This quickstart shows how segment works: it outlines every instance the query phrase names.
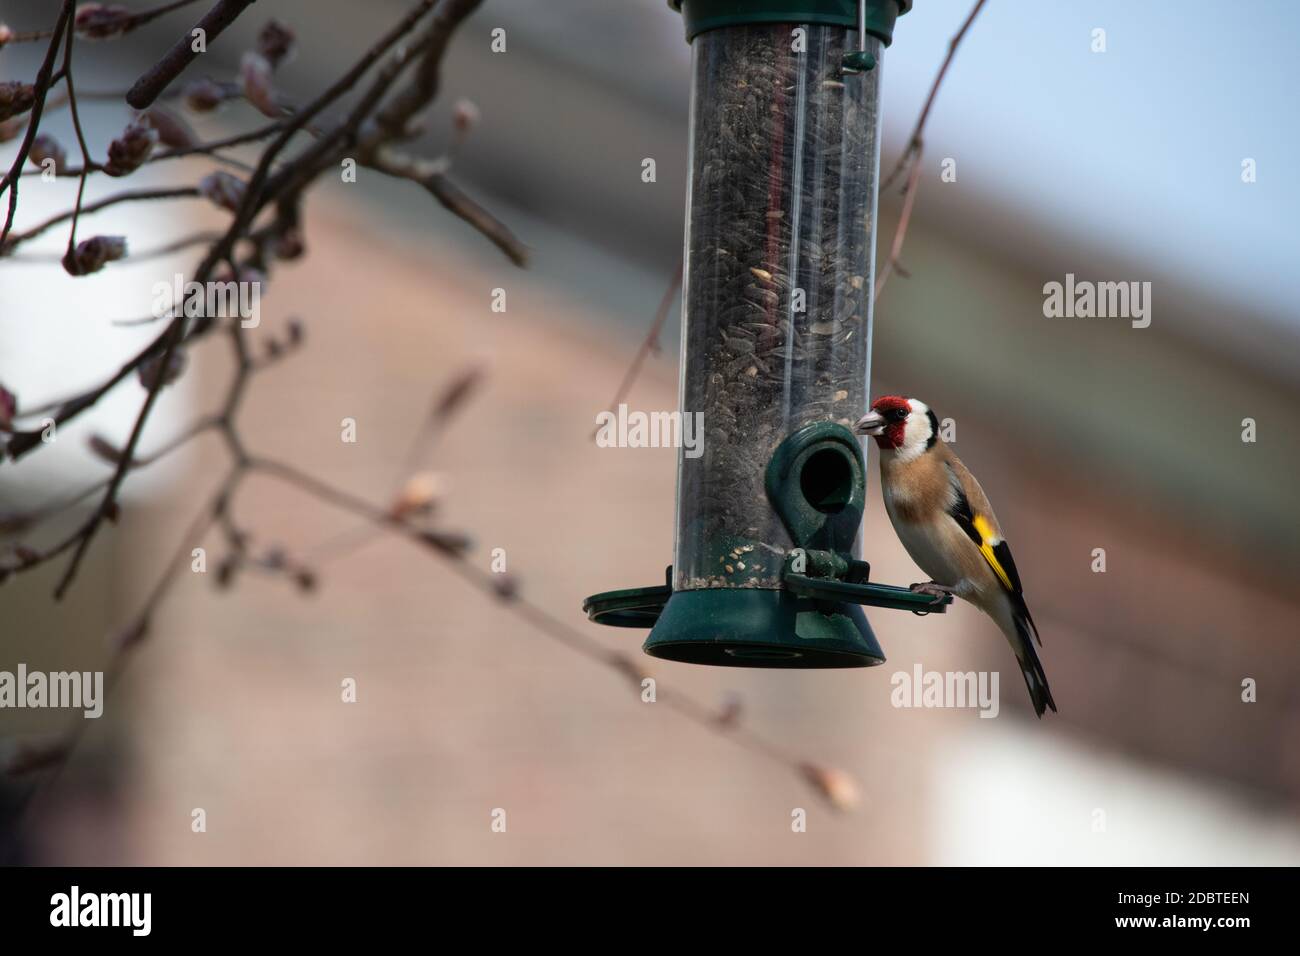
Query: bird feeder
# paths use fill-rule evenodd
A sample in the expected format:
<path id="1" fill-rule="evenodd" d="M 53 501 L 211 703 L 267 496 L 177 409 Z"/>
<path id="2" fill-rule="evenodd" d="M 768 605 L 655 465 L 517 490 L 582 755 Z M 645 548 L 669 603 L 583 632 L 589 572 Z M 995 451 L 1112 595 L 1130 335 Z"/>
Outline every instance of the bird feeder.
<path id="1" fill-rule="evenodd" d="M 866 412 L 871 348 L 873 273 L 879 164 L 881 59 L 898 15 L 908 11 L 912 0 L 668 0 L 682 14 L 692 51 L 689 172 L 684 263 L 680 408 L 683 414 L 702 413 L 702 454 L 679 453 L 675 560 L 664 585 L 595 594 L 583 604 L 591 620 L 621 627 L 653 627 L 643 649 L 655 657 L 702 664 L 800 668 L 869 666 L 885 660 L 860 604 L 926 612 L 942 610 L 951 600 L 871 582 L 859 545 L 866 489 L 863 448 L 850 426 Z"/>

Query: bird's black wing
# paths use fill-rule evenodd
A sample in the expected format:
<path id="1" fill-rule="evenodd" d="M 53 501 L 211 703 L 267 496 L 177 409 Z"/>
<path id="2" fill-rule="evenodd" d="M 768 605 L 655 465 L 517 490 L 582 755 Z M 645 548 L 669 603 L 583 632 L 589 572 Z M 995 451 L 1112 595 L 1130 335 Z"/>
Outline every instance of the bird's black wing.
<path id="1" fill-rule="evenodd" d="M 949 468 L 950 477 L 955 493 L 955 500 L 947 512 L 975 544 L 1002 584 L 1012 602 L 1014 611 L 1026 621 L 1029 631 L 1041 646 L 1042 642 L 1024 599 L 1022 582 L 1008 543 L 1003 539 L 997 539 L 992 533 L 992 525 L 974 512 L 956 473 Z"/>

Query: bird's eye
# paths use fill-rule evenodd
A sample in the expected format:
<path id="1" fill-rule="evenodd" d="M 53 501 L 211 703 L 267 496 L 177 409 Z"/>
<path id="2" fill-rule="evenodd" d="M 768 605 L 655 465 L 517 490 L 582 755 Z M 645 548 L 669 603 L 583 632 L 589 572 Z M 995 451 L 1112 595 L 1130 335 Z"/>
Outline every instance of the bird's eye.
<path id="1" fill-rule="evenodd" d="M 908 415 L 907 410 L 900 408 L 896 408 L 891 411 L 890 416 L 894 421 L 900 422 L 906 419 Z"/>

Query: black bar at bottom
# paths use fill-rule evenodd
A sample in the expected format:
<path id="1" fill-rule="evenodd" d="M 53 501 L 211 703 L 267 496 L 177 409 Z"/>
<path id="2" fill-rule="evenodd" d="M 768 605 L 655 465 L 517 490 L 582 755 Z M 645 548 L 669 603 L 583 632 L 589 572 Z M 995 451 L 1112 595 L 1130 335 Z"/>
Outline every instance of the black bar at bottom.
<path id="1" fill-rule="evenodd" d="M 516 929 L 538 941 L 615 945 L 628 936 L 668 944 L 670 929 L 730 942 L 779 929 L 800 934 L 806 946 L 860 932 L 864 942 L 881 933 L 918 933 L 917 946 L 945 939 L 1062 942 L 1100 938 L 1187 942 L 1196 937 L 1230 945 L 1256 930 L 1285 931 L 1294 874 L 1285 869 L 977 869 L 673 870 L 669 871 L 488 869 L 98 869 L 12 868 L 0 871 L 0 926 L 6 943 L 68 939 L 91 945 L 146 939 L 205 943 L 279 940 L 336 945 L 349 938 L 369 942 L 423 930 L 429 942 L 497 942 L 502 929 Z"/>

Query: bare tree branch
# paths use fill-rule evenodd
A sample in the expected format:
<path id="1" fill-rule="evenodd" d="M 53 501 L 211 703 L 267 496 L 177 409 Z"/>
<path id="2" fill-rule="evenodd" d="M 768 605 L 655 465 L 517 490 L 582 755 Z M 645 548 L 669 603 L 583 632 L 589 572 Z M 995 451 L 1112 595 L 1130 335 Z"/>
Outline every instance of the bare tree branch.
<path id="1" fill-rule="evenodd" d="M 63 0 L 58 19 L 51 33 L 50 42 L 34 83 L 35 102 L 31 110 L 27 130 L 11 168 L 0 183 L 0 196 L 8 189 L 9 193 L 9 202 L 4 225 L 0 232 L 0 250 L 4 245 L 12 226 L 17 207 L 18 193 L 18 178 L 29 155 L 39 127 L 46 98 L 52 82 L 54 63 L 64 31 L 68 28 L 74 5 L 74 0 Z"/>
<path id="2" fill-rule="evenodd" d="M 468 196 L 448 178 L 441 162 L 412 158 L 391 150 L 384 150 L 370 160 L 369 165 L 381 172 L 416 183 L 428 191 L 442 206 L 467 223 L 491 242 L 517 266 L 526 268 L 529 251 L 507 226 Z"/>
<path id="3" fill-rule="evenodd" d="M 88 215 L 116 205 L 131 202 L 185 198 L 200 198 L 200 193 L 196 187 L 174 187 L 133 190 L 117 193 L 95 202 L 60 213 L 20 233 L 13 234 L 0 250 L 0 257 L 8 256 L 20 245 L 37 237 L 61 223 L 76 219 L 81 215 Z"/>
<path id="4" fill-rule="evenodd" d="M 193 29 L 182 36 L 163 57 L 140 77 L 126 94 L 126 103 L 138 110 L 146 110 L 198 54 L 194 47 L 193 30 L 204 30 L 205 42 L 212 42 L 243 13 L 254 0 L 217 0 L 213 7 L 201 18 Z"/>

